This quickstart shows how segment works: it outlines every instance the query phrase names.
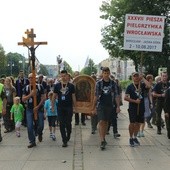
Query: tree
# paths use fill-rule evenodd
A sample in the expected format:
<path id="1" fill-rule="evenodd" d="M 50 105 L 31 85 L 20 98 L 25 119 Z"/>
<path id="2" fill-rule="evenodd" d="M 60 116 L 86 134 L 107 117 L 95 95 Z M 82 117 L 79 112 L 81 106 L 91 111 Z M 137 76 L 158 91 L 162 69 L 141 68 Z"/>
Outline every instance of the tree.
<path id="1" fill-rule="evenodd" d="M 64 69 L 67 70 L 68 73 L 73 74 L 73 71 L 70 65 L 65 61 L 63 62 L 64 66 Z"/>
<path id="2" fill-rule="evenodd" d="M 94 71 L 95 75 L 97 73 L 97 69 L 92 59 L 89 59 L 89 61 L 88 66 L 82 69 L 81 72 L 83 74 L 91 75 Z"/>
<path id="3" fill-rule="evenodd" d="M 168 0 L 163 1 L 161 0 L 142 0 L 144 1 L 136 0 L 107 0 L 109 1 L 104 1 L 101 6 L 100 9 L 102 13 L 101 18 L 108 21 L 108 25 L 106 25 L 102 30 L 101 29 L 103 38 L 101 42 L 104 48 L 107 49 L 111 57 L 119 57 L 123 59 L 128 59 L 128 58 L 133 60 L 135 65 L 136 71 L 138 71 L 140 64 L 141 54 L 142 53 L 138 51 L 134 51 L 122 50 L 123 44 L 124 34 L 123 36 L 124 31 L 125 19 L 125 14 L 133 14 L 154 15 L 159 15 L 166 16 L 165 33 L 164 31 L 165 34 L 162 53 L 156 52 L 143 52 L 144 60 L 143 59 L 143 64 L 147 70 L 149 72 L 155 75 L 157 75 L 157 71 L 160 66 L 168 67 L 169 61 L 170 52 L 170 48 L 167 43 L 168 41 L 167 35 L 169 32 L 168 28 L 170 25 L 169 26 L 170 21 L 169 14 L 170 4 Z M 151 67 L 149 66 L 154 65 Z"/>
<path id="4" fill-rule="evenodd" d="M 6 64 L 6 57 L 4 49 L 0 43 L 0 71 L 1 75 L 4 74 L 6 74 L 6 70 L 5 72 L 4 67 Z"/>
<path id="5" fill-rule="evenodd" d="M 9 75 L 14 75 L 12 76 L 17 77 L 19 73 L 20 70 L 24 70 L 25 73 L 29 72 L 28 71 L 28 66 L 26 62 L 24 61 L 26 61 L 25 57 L 18 53 L 14 53 L 10 52 L 6 55 L 6 63 L 5 67 L 6 69 L 6 73 L 9 77 Z"/>
<path id="6" fill-rule="evenodd" d="M 40 64 L 40 72 L 39 70 L 38 74 L 42 74 L 46 76 L 49 76 L 48 70 L 47 69 L 44 65 Z"/>

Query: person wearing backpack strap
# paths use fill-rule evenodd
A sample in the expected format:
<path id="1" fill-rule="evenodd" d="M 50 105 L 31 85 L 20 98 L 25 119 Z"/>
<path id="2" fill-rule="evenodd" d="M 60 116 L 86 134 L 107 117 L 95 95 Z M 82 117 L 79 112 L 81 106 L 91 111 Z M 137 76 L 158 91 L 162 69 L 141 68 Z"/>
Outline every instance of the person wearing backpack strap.
<path id="1" fill-rule="evenodd" d="M 28 76 L 29 81 L 29 85 L 28 85 L 24 88 L 23 93 L 22 101 L 25 102 L 26 102 L 26 111 L 27 127 L 29 142 L 28 148 L 31 148 L 36 146 L 36 137 L 38 134 L 38 138 L 39 142 L 42 142 L 42 138 L 44 126 L 44 103 L 46 98 L 44 93 L 44 89 L 42 85 L 38 84 L 36 84 L 36 91 L 33 90 L 33 75 L 31 72 Z M 37 105 L 35 108 L 34 105 L 34 97 L 33 97 L 36 93 Z M 37 112 L 38 120 L 34 120 L 34 111 Z"/>
<path id="2" fill-rule="evenodd" d="M 107 67 L 103 67 L 102 70 L 102 76 L 103 78 L 101 80 L 97 81 L 96 86 L 94 105 L 92 113 L 96 112 L 95 111 L 95 106 L 96 108 L 98 120 L 99 134 L 101 142 L 100 148 L 102 149 L 100 150 L 104 150 L 107 143 L 105 139 L 106 133 L 107 133 L 108 125 L 109 121 L 111 121 L 112 115 L 114 111 L 115 103 L 116 101 L 116 112 L 119 113 L 120 111 L 120 104 L 118 92 L 116 83 L 112 80 L 110 78 L 110 69 Z"/>
<path id="3" fill-rule="evenodd" d="M 165 93 L 165 92 L 170 86 L 170 82 L 168 82 L 168 73 L 166 72 L 162 72 L 161 75 L 161 81 L 156 84 L 153 89 L 153 96 L 156 97 L 156 109 L 155 107 L 156 111 L 155 109 L 156 113 L 156 118 L 157 130 L 157 134 L 161 135 L 162 126 L 161 119 L 162 112 L 164 109 Z"/>

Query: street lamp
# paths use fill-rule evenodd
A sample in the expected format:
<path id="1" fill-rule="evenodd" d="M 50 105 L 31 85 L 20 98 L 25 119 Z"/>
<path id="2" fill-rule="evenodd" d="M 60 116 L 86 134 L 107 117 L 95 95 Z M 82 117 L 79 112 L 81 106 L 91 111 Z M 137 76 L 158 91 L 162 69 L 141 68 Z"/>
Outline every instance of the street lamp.
<path id="1" fill-rule="evenodd" d="M 19 59 L 19 64 L 22 64 L 22 69 L 24 69 L 24 62 L 20 60 Z M 20 66 L 20 68 L 21 68 L 21 67 Z"/>
<path id="2" fill-rule="evenodd" d="M 29 60 L 24 58 L 22 59 L 24 60 L 19 60 L 19 63 L 22 64 L 22 69 L 25 73 L 25 69 L 27 73 L 28 72 L 29 72 L 28 66 L 29 62 Z M 20 68 L 21 68 L 21 67 L 20 66 Z"/>
<path id="3" fill-rule="evenodd" d="M 8 65 L 9 68 L 10 66 L 10 74 L 12 75 L 13 70 L 12 72 L 13 69 L 11 68 L 15 66 L 14 65 L 11 61 Z"/>

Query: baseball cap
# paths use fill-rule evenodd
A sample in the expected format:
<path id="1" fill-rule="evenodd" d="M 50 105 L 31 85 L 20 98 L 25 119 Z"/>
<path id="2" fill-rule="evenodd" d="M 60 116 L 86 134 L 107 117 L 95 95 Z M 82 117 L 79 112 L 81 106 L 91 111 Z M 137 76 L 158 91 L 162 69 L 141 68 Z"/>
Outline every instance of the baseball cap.
<path id="1" fill-rule="evenodd" d="M 132 76 L 139 75 L 139 72 L 134 72 L 133 71 Z"/>

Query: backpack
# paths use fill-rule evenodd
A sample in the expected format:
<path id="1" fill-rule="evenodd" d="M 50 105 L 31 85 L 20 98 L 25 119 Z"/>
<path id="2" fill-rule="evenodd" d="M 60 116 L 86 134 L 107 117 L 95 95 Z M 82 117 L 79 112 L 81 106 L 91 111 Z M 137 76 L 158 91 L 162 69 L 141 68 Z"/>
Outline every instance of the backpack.
<path id="1" fill-rule="evenodd" d="M 38 91 L 41 91 L 41 85 L 40 84 L 36 84 L 36 90 L 38 86 Z M 26 88 L 26 92 L 30 91 L 29 90 L 29 85 L 27 85 Z"/>

